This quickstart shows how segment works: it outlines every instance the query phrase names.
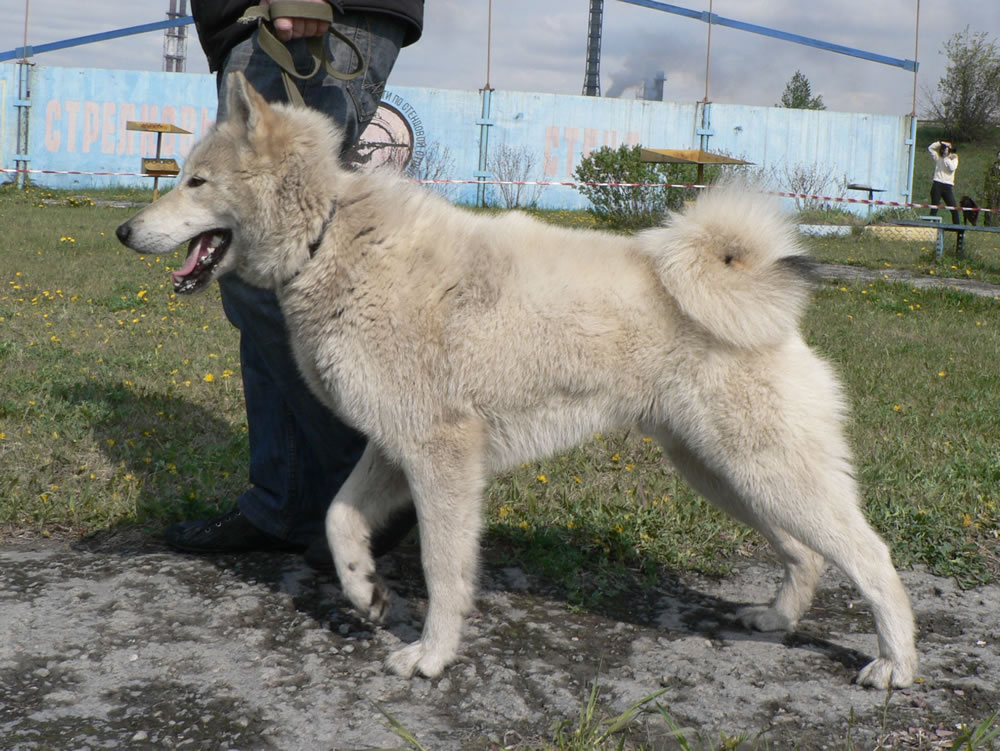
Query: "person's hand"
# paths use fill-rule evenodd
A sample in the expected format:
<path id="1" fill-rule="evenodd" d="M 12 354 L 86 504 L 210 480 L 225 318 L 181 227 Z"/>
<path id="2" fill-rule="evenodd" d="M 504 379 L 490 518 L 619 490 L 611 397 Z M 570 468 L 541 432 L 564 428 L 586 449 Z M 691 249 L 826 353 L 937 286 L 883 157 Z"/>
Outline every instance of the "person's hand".
<path id="1" fill-rule="evenodd" d="M 330 23 L 313 19 L 290 17 L 278 17 L 273 20 L 273 25 L 277 38 L 284 42 L 294 39 L 322 36 L 328 31 Z M 308 2 L 325 3 L 327 0 L 304 0 Z M 263 6 L 269 6 L 272 0 L 262 0 Z"/>

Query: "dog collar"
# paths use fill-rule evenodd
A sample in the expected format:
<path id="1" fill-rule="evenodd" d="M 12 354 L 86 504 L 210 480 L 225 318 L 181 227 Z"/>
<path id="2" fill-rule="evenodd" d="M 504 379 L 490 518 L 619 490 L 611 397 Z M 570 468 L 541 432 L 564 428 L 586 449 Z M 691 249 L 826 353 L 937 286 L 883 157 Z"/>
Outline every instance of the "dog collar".
<path id="1" fill-rule="evenodd" d="M 313 258 L 323 241 L 330 224 L 336 212 L 337 206 L 337 202 L 333 201 L 329 212 L 322 225 L 319 233 L 316 239 L 308 245 L 310 258 Z"/>

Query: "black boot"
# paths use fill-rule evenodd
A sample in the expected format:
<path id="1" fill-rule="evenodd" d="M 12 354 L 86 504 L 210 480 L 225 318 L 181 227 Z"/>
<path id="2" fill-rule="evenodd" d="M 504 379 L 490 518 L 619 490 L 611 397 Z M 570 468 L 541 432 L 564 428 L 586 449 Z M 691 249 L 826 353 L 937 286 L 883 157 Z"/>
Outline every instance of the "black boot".
<path id="1" fill-rule="evenodd" d="M 239 553 L 257 551 L 290 552 L 303 552 L 305 545 L 291 543 L 271 535 L 254 526 L 239 509 L 239 507 L 219 516 L 203 520 L 179 522 L 166 528 L 163 533 L 164 539 L 168 545 L 180 551 L 196 553 Z"/>

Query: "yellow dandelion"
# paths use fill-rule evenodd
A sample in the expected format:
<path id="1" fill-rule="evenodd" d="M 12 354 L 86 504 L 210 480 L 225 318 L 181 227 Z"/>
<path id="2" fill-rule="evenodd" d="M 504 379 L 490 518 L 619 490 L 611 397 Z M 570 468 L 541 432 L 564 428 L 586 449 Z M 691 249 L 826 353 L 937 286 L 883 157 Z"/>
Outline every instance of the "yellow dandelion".
<path id="1" fill-rule="evenodd" d="M 541 474 L 537 476 L 537 480 L 542 484 L 547 484 L 548 480 L 545 474 Z"/>
<path id="2" fill-rule="evenodd" d="M 203 380 L 207 383 L 211 383 L 215 380 L 215 376 L 211 373 L 207 373 L 204 377 Z"/>

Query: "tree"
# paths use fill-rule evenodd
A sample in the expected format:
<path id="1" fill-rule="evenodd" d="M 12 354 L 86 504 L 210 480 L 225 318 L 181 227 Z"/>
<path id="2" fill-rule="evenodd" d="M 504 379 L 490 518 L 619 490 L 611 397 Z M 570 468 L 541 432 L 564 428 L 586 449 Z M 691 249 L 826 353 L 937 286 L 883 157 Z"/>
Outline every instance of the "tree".
<path id="1" fill-rule="evenodd" d="M 777 106 L 787 108 L 823 110 L 827 109 L 820 95 L 812 97 L 810 82 L 798 69 L 786 85 L 780 102 Z"/>
<path id="2" fill-rule="evenodd" d="M 956 33 L 941 47 L 950 62 L 937 86 L 938 95 L 930 97 L 930 110 L 932 117 L 940 122 L 953 139 L 963 141 L 974 141 L 988 132 L 1000 112 L 1000 52 L 995 41 L 989 38 L 986 32 L 971 32 L 967 26 L 964 31 Z"/>

